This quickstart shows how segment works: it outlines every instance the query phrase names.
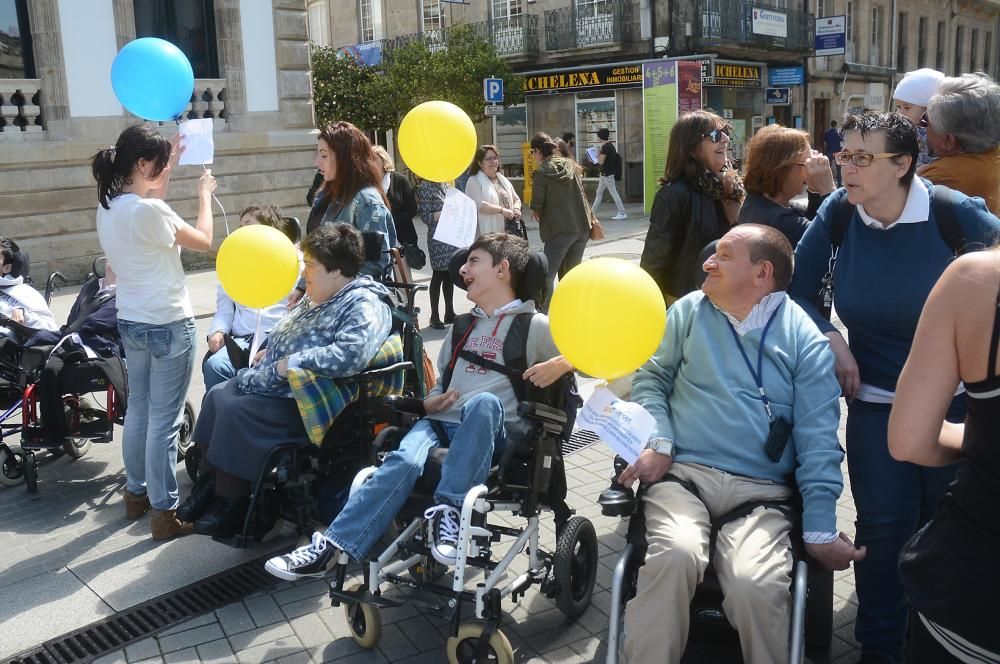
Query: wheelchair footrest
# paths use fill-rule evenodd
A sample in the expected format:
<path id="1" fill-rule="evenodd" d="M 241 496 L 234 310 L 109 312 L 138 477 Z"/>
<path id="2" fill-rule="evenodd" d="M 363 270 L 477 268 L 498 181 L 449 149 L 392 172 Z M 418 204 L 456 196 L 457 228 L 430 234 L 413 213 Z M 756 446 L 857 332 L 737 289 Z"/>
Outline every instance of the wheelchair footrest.
<path id="1" fill-rule="evenodd" d="M 340 602 L 355 603 L 361 603 L 373 606 L 380 609 L 400 607 L 402 603 L 387 598 L 381 595 L 377 596 L 369 592 L 365 586 L 353 591 L 335 590 L 334 586 L 332 583 L 329 594 L 331 599 L 335 599 Z"/>

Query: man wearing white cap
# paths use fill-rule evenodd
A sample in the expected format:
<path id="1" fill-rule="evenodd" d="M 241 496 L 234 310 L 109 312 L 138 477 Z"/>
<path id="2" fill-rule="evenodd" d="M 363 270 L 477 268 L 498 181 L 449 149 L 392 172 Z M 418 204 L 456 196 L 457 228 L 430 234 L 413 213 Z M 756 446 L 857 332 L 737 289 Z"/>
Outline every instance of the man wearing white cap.
<path id="1" fill-rule="evenodd" d="M 925 125 L 922 120 L 930 99 L 936 92 L 940 82 L 944 77 L 944 73 L 928 68 L 923 68 L 914 71 L 908 72 L 899 83 L 896 88 L 893 99 L 897 111 L 909 119 L 918 128 L 920 150 L 917 162 L 918 167 L 933 161 L 928 153 Z"/>
<path id="2" fill-rule="evenodd" d="M 984 74 L 976 73 L 942 79 L 924 114 L 928 146 L 936 160 L 918 170 L 918 174 L 936 184 L 948 186 L 969 196 L 983 198 L 991 212 L 1000 215 L 1000 124 L 994 120 L 1000 116 L 1000 85 Z"/>

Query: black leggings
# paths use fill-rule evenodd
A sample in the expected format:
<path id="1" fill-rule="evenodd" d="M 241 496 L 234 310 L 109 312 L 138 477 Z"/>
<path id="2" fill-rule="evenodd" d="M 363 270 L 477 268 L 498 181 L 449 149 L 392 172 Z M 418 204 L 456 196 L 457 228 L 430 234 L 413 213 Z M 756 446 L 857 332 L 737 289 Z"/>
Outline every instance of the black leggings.
<path id="1" fill-rule="evenodd" d="M 438 299 L 443 285 L 445 312 L 446 317 L 453 317 L 454 313 L 452 299 L 453 299 L 454 285 L 450 277 L 448 270 L 433 270 L 429 291 L 431 306 L 431 314 L 432 318 L 439 319 Z"/>

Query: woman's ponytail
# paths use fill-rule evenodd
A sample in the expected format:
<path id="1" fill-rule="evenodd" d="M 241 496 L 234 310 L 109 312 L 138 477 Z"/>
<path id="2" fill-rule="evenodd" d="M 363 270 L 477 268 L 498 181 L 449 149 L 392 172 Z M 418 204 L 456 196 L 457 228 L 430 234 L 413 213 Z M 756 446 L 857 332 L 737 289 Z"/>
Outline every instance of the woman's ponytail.
<path id="1" fill-rule="evenodd" d="M 104 209 L 109 209 L 109 199 L 113 198 L 119 194 L 121 189 L 121 178 L 115 174 L 115 156 L 116 150 L 113 146 L 98 151 L 94 156 L 92 162 L 92 174 L 98 185 L 98 198 L 101 205 Z"/>
<path id="2" fill-rule="evenodd" d="M 119 136 L 115 146 L 99 150 L 92 159 L 92 174 L 98 185 L 98 199 L 103 209 L 109 209 L 109 201 L 118 196 L 131 177 L 137 166 L 140 159 L 153 163 L 154 167 L 147 177 L 157 178 L 169 162 L 172 148 L 170 142 L 149 125 L 137 124 L 126 128 Z"/>

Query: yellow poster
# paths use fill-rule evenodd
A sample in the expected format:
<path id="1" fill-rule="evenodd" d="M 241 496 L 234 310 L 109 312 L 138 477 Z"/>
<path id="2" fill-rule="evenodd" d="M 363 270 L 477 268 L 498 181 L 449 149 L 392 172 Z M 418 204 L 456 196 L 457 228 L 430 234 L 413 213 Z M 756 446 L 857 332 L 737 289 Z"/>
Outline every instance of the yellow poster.
<path id="1" fill-rule="evenodd" d="M 532 196 L 532 178 L 535 167 L 535 162 L 532 156 L 529 142 L 524 142 L 521 146 L 523 165 L 524 179 L 523 192 L 521 197 L 524 205 L 530 205 Z"/>

